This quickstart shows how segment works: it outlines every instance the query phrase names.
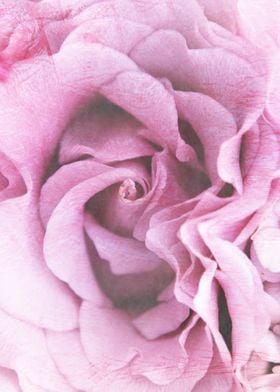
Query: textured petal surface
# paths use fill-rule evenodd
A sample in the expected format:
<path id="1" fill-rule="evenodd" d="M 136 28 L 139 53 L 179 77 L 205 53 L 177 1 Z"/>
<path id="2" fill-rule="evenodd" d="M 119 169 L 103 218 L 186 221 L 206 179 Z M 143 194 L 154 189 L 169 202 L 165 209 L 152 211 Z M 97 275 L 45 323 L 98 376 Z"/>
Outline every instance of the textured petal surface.
<path id="1" fill-rule="evenodd" d="M 280 189 L 279 78 L 280 6 L 277 0 L 188 0 L 80 0 L 1 0 L 0 5 L 0 311 L 0 389 L 6 392 L 116 392 L 120 391 L 153 392 L 239 392 L 244 391 L 277 392 L 280 384 L 280 271 L 279 267 Z"/>

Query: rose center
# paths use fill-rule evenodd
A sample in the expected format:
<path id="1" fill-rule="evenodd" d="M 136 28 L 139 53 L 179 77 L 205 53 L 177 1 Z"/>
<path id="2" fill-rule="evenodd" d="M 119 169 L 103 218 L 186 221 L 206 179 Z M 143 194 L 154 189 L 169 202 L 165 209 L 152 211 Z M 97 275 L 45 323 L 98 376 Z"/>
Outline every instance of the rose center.
<path id="1" fill-rule="evenodd" d="M 144 193 L 143 189 L 140 184 L 137 183 L 131 179 L 126 179 L 120 186 L 119 191 L 119 195 L 122 199 L 130 201 L 134 201 L 142 197 Z"/>

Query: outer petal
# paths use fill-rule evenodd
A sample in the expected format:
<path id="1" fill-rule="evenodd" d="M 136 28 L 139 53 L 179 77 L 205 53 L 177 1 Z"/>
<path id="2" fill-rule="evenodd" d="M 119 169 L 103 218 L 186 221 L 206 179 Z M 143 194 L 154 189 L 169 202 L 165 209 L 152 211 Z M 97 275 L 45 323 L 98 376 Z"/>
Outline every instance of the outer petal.
<path id="1" fill-rule="evenodd" d="M 16 374 L 16 373 L 8 369 L 2 368 L 1 367 L 0 374 L 0 384 L 4 391 L 7 392 L 20 392 L 18 381 Z"/>
<path id="2" fill-rule="evenodd" d="M 230 180 L 227 178 L 223 178 L 221 171 L 225 172 L 230 172 L 235 186 L 240 190 L 241 184 L 241 177 L 240 170 L 238 166 L 239 152 L 238 145 L 228 153 L 226 157 L 223 157 L 223 163 L 226 168 L 222 167 L 218 168 L 218 157 L 219 159 L 221 145 L 235 135 L 237 131 L 235 120 L 231 114 L 223 107 L 218 103 L 206 95 L 188 92 L 184 93 L 174 92 L 175 99 L 179 112 L 180 117 L 185 119 L 191 124 L 202 143 L 204 148 L 205 163 L 209 176 L 213 183 L 217 182 L 218 174 L 226 181 Z M 219 168 L 220 172 L 218 173 Z"/>
<path id="3" fill-rule="evenodd" d="M 81 337 L 83 346 L 90 361 L 97 364 L 100 374 L 104 377 L 110 372 L 130 366 L 132 372 L 135 376 L 140 375 L 144 375 L 153 382 L 157 384 L 166 384 L 181 376 L 184 370 L 184 364 L 186 357 L 183 348 L 181 348 L 177 338 L 167 338 L 163 340 L 154 342 L 149 342 L 141 337 L 131 325 L 127 316 L 122 312 L 118 310 L 107 308 L 100 309 L 93 306 L 89 303 L 84 302 L 81 311 Z"/>
<path id="4" fill-rule="evenodd" d="M 52 360 L 49 355 L 46 344 L 46 339 L 43 331 L 26 323 L 17 320 L 0 311 L 0 327 L 1 341 L 6 343 L 1 347 L 1 356 L 0 361 L 2 366 L 15 370 L 19 378 L 19 383 L 25 385 L 27 381 L 31 386 L 37 387 L 37 391 L 40 386 L 43 390 L 49 390 L 57 392 L 65 391 L 66 392 L 74 392 L 73 390 L 65 380 L 58 372 Z M 28 390 L 24 386 L 24 392 Z"/>
<path id="5" fill-rule="evenodd" d="M 0 283 L 0 298 L 1 308 L 6 310 L 10 314 L 45 328 L 57 330 L 66 330 L 74 328 L 77 324 L 78 303 L 76 298 L 66 285 L 55 278 L 45 264 L 42 252 L 43 240 L 43 231 L 38 216 L 35 201 L 27 194 L 19 198 L 7 200 L 0 204 L 0 229 L 2 233 L 0 237 L 0 262 L 1 266 Z"/>
<path id="6" fill-rule="evenodd" d="M 44 252 L 47 264 L 54 273 L 58 277 L 69 284 L 82 298 L 90 299 L 103 302 L 104 299 L 97 288 L 98 286 L 95 281 L 86 246 L 83 228 L 84 217 L 83 213 L 84 205 L 92 196 L 115 183 L 121 182 L 128 178 L 133 178 L 135 173 L 127 169 L 118 169 L 112 168 L 112 170 L 107 171 L 83 182 L 77 185 L 70 190 L 60 202 L 54 211 L 48 223 L 44 243 Z"/>

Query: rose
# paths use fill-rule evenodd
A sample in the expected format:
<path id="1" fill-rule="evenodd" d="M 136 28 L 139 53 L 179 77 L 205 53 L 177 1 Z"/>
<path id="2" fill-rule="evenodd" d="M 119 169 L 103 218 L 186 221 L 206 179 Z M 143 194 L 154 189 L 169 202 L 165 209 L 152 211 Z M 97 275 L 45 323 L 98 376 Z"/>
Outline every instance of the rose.
<path id="1" fill-rule="evenodd" d="M 36 4 L 22 2 L 15 7 L 2 1 L 3 40 L 2 45 L 1 141 L 2 163 L 1 243 L 2 279 L 0 287 L 1 313 L 1 335 L 6 347 L 1 350 L 1 381 L 4 387 L 24 390 L 90 391 L 117 390 L 217 390 L 230 391 L 257 385 L 248 371 L 259 350 L 257 343 L 266 342 L 277 329 L 276 313 L 279 300 L 269 278 L 262 279 L 262 269 L 269 261 L 261 262 L 257 242 L 262 232 L 262 221 L 279 196 L 279 185 L 276 181 L 279 146 L 277 138 L 276 54 L 264 50 L 264 43 L 256 44 L 256 33 L 263 31 L 258 27 L 253 32 L 248 28 L 246 2 L 230 5 L 225 2 L 217 7 L 216 2 L 154 2 L 138 1 L 59 3 L 49 1 Z M 263 359 L 277 362 L 278 354 Z M 264 368 L 258 368 L 259 374 L 267 373 Z M 251 236 L 255 244 L 249 249 Z"/>

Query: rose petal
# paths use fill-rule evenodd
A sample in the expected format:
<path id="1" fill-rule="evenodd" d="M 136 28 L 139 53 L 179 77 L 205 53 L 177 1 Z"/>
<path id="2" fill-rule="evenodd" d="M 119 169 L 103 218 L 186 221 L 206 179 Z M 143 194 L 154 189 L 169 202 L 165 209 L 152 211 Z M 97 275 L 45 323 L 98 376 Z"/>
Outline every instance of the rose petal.
<path id="1" fill-rule="evenodd" d="M 20 392 L 18 381 L 16 374 L 12 371 L 8 369 L 2 368 L 0 370 L 0 386 L 4 388 L 5 392 Z"/>
<path id="2" fill-rule="evenodd" d="M 181 366 L 184 359 L 184 350 L 181 349 L 177 339 L 171 338 L 158 342 L 149 342 L 141 337 L 133 328 L 124 313 L 117 310 L 107 308 L 101 309 L 94 307 L 89 303 L 85 302 L 82 306 L 81 311 L 81 340 L 86 353 L 90 361 L 99 365 L 98 367 L 103 376 L 115 370 L 124 368 L 128 366 L 132 366 L 132 374 L 136 376 L 142 374 L 152 381 L 157 384 L 165 384 L 174 380 L 181 375 L 183 370 Z M 116 340 L 116 333 L 119 335 Z"/>
<path id="3" fill-rule="evenodd" d="M 48 178 L 48 179 L 42 187 L 40 197 L 40 214 L 45 227 L 53 211 L 65 194 L 78 184 L 111 169 L 109 167 L 93 160 L 86 160 L 72 163 L 73 164 L 63 166 L 56 171 L 55 174 Z"/>
<path id="4" fill-rule="evenodd" d="M 153 159 L 152 178 L 153 187 L 151 191 L 151 198 L 147 207 L 134 229 L 133 236 L 140 240 L 144 240 L 151 218 L 155 213 L 164 208 L 181 202 L 189 198 L 194 196 L 202 190 L 208 181 L 198 172 L 175 161 L 171 154 L 164 150 L 163 152 L 155 154 Z M 170 197 L 170 191 L 172 191 L 172 197 Z"/>
<path id="5" fill-rule="evenodd" d="M 19 171 L 13 163 L 3 154 L 0 155 L 0 169 L 1 173 L 0 188 L 0 201 L 7 199 L 23 195 L 27 190 L 25 184 L 21 175 Z"/>
<path id="6" fill-rule="evenodd" d="M 186 9 L 184 1 L 176 1 L 171 8 L 168 0 L 161 1 L 160 5 L 156 0 L 149 1 L 149 4 L 131 2 L 128 0 L 114 0 L 114 2 L 110 1 L 98 3 L 93 5 L 80 14 L 76 16 L 75 21 L 78 24 L 97 18 L 112 17 L 119 17 L 148 25 L 156 29 L 169 29 L 176 30 L 182 33 L 190 46 L 201 46 L 206 43 L 202 36 L 198 32 L 196 25 L 204 26 L 206 20 L 201 9 L 195 0 L 190 0 Z"/>
<path id="7" fill-rule="evenodd" d="M 97 380 L 97 376 L 94 364 L 91 364 L 86 357 L 80 342 L 79 330 L 63 333 L 47 332 L 47 342 L 50 353 L 57 367 L 71 385 L 79 390 L 88 391 L 94 390 Z"/>
<path id="8" fill-rule="evenodd" d="M 134 46 L 144 39 L 154 31 L 150 26 L 134 21 L 127 20 L 122 17 L 116 15 L 115 17 L 105 17 L 98 19 L 90 20 L 83 23 L 73 30 L 67 37 L 63 44 L 64 45 L 78 41 L 85 42 L 96 42 L 126 54 L 130 53 Z"/>
<path id="9" fill-rule="evenodd" d="M 239 383 L 236 382 L 231 366 L 225 364 L 221 358 L 219 352 L 214 348 L 214 354 L 210 365 L 208 371 L 204 377 L 196 384 L 192 391 L 193 392 L 200 392 L 204 391 L 215 392 L 219 390 L 219 389 L 224 392 L 242 392 L 243 390 Z"/>
<path id="10" fill-rule="evenodd" d="M 230 154 L 224 155 L 223 158 L 220 155 L 220 149 L 224 142 L 230 139 L 235 135 L 237 131 L 235 121 L 232 115 L 219 104 L 209 97 L 202 94 L 189 92 L 183 93 L 175 92 L 175 99 L 177 107 L 179 111 L 179 115 L 189 122 L 196 132 L 204 147 L 205 162 L 208 173 L 212 182 L 216 182 L 218 175 L 218 169 L 225 171 L 230 172 L 235 186 L 240 190 L 241 176 L 238 162 L 239 156 L 239 149 L 235 148 L 230 150 Z M 223 159 L 223 166 L 221 165 L 218 167 L 218 160 Z M 223 178 L 223 174 L 221 178 L 228 182 L 228 178 Z"/>
<path id="11" fill-rule="evenodd" d="M 61 142 L 60 157 L 60 162 L 64 163 L 78 159 L 85 154 L 93 156 L 99 160 L 105 162 L 110 162 L 152 155 L 155 151 L 153 147 L 142 137 L 138 135 L 139 129 L 141 133 L 141 125 L 135 121 L 126 114 L 121 112 L 115 108 L 107 105 L 103 108 L 97 105 L 96 108 L 85 112 L 76 119 L 67 129 Z"/>
<path id="12" fill-rule="evenodd" d="M 75 186 L 64 196 L 54 211 L 48 223 L 45 236 L 44 245 L 44 252 L 47 264 L 53 273 L 61 279 L 69 284 L 71 288 L 83 298 L 104 302 L 104 297 L 99 290 L 93 274 L 85 241 L 83 226 L 84 219 L 83 212 L 84 205 L 92 196 L 115 183 L 121 182 L 128 178 L 133 178 L 134 174 L 131 170 L 125 169 L 112 169 L 112 170 L 102 173 Z"/>
<path id="13" fill-rule="evenodd" d="M 280 31 L 279 22 L 280 10 L 280 6 L 278 0 L 271 0 L 269 8 L 265 0 L 260 0 L 257 2 L 250 0 L 246 1 L 242 0 L 238 2 L 239 19 L 238 22 L 240 31 L 242 35 L 248 38 L 256 45 L 260 46 L 263 50 L 268 50 L 280 44 Z"/>
<path id="14" fill-rule="evenodd" d="M 120 74 L 111 82 L 101 87 L 100 92 L 108 99 L 126 110 L 147 126 L 147 130 L 142 130 L 142 135 L 152 142 L 157 143 L 161 146 L 167 147 L 176 152 L 177 146 L 184 144 L 180 138 L 177 123 L 177 114 L 173 98 L 167 90 L 163 87 L 161 83 L 147 74 L 136 72 L 128 72 Z"/>
<path id="15" fill-rule="evenodd" d="M 20 198 L 7 200 L 0 205 L 0 226 L 2 234 L 0 238 L 1 267 L 0 284 L 0 296 L 1 308 L 6 310 L 10 314 L 39 326 L 61 331 L 74 328 L 77 324 L 77 316 L 78 306 L 77 299 L 65 284 L 56 279 L 46 266 L 42 255 L 43 233 L 36 207 L 37 200 L 32 199 L 28 194 Z"/>
<path id="16" fill-rule="evenodd" d="M 267 331 L 262 337 L 262 338 L 256 341 L 255 351 L 260 357 L 268 362 L 270 362 L 279 363 L 280 361 L 280 336 L 279 336 L 275 334 L 271 331 Z"/>
<path id="17" fill-rule="evenodd" d="M 204 13 L 208 20 L 211 20 L 223 26 L 232 32 L 236 33 L 236 24 L 235 17 L 237 13 L 237 6 L 236 1 L 230 2 L 226 0 L 198 0 L 198 3 L 202 6 Z"/>
<path id="18" fill-rule="evenodd" d="M 133 320 L 133 324 L 143 336 L 149 340 L 157 339 L 160 336 L 176 330 L 184 320 L 186 320 L 189 314 L 189 308 L 181 303 L 179 303 L 174 297 L 166 302 L 163 302 L 151 309 L 145 312 L 137 318 Z"/>
<path id="19" fill-rule="evenodd" d="M 210 96 L 220 103 L 233 114 L 239 127 L 250 119 L 250 126 L 253 116 L 255 121 L 261 113 L 264 107 L 265 101 L 264 90 L 265 92 L 265 79 L 263 65 L 260 54 L 254 53 L 255 63 L 259 62 L 256 71 L 251 64 L 252 59 L 248 57 L 247 59 L 242 58 L 239 53 L 235 54 L 223 48 L 209 48 L 189 50 L 178 33 L 166 31 L 160 31 L 153 34 L 137 46 L 132 53 L 132 57 L 137 64 L 147 72 L 157 77 L 168 77 L 176 89 L 184 90 L 185 91 L 190 89 Z M 176 58 L 180 57 L 179 68 L 174 66 L 174 50 L 176 54 Z M 169 44 L 162 48 L 162 41 L 167 41 Z M 160 57 L 152 55 L 159 52 Z M 204 71 L 207 66 L 207 73 Z"/>
<path id="20" fill-rule="evenodd" d="M 261 263 L 263 267 L 274 273 L 280 273 L 280 265 L 279 261 L 280 247 L 280 229 L 275 227 L 266 227 L 259 230 L 254 236 L 254 248 L 257 256 Z"/>
<path id="21" fill-rule="evenodd" d="M 207 238 L 204 231 L 203 236 L 212 253 L 217 261 L 221 271 L 217 271 L 216 275 L 224 290 L 233 326 L 232 332 L 233 352 L 233 357 L 236 364 L 244 364 L 248 359 L 249 354 L 254 347 L 256 341 L 259 339 L 269 326 L 269 319 L 267 310 L 265 308 L 265 303 L 264 294 L 261 281 L 257 272 L 243 252 L 233 245 L 226 241 L 215 238 Z M 255 306 L 255 298 L 258 297 L 258 307 Z M 248 314 L 248 308 L 252 310 Z M 234 258 L 234 264 L 231 263 Z"/>
<path id="22" fill-rule="evenodd" d="M 278 374 L 269 374 L 257 377 L 252 380 L 251 380 L 250 384 L 254 391 L 261 392 L 277 392 L 279 388 L 280 379 L 280 375 Z"/>
<path id="23" fill-rule="evenodd" d="M 25 385 L 25 381 L 37 388 L 42 387 L 42 390 L 50 390 L 58 392 L 62 390 L 66 392 L 74 392 L 72 388 L 67 384 L 62 376 L 58 372 L 53 362 L 48 353 L 45 336 L 42 330 L 11 317 L 1 311 L 0 314 L 0 328 L 1 340 L 6 345 L 2 345 L 0 362 L 2 366 L 15 370 L 19 378 L 19 382 Z M 23 392 L 28 391 L 25 388 Z"/>
<path id="24" fill-rule="evenodd" d="M 134 239 L 122 237 L 115 234 L 104 228 L 100 225 L 92 218 L 87 213 L 85 220 L 85 228 L 87 233 L 92 240 L 100 257 L 110 262 L 111 271 L 115 274 L 121 274 L 136 273 L 148 271 L 151 271 L 158 267 L 161 261 L 157 256 L 147 249 L 143 243 Z"/>

